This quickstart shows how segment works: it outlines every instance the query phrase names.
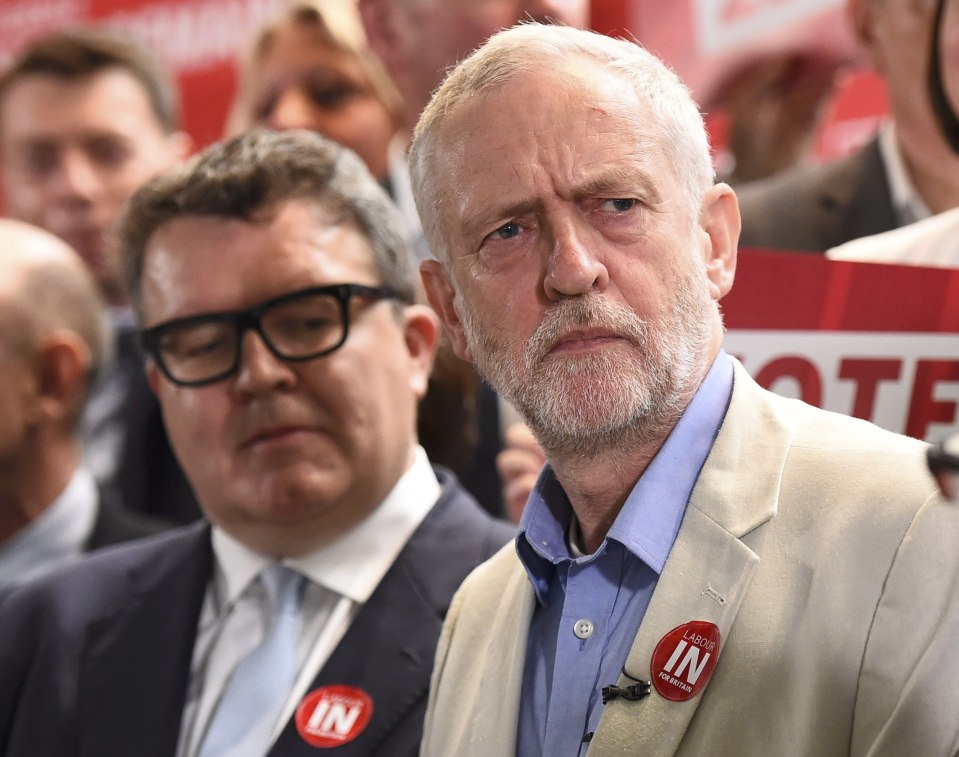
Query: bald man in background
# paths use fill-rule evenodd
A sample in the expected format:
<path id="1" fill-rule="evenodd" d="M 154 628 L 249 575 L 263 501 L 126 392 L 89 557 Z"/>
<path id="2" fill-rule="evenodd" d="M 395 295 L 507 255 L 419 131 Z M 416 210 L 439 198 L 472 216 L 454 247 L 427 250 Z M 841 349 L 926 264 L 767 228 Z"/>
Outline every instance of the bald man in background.
<path id="1" fill-rule="evenodd" d="M 157 525 L 126 512 L 97 486 L 91 473 L 81 463 L 83 449 L 76 430 L 90 388 L 109 357 L 111 342 L 106 313 L 92 275 L 74 251 L 52 234 L 18 221 L 0 220 L 0 378 L 0 589 L 26 581 L 97 548 L 158 532 Z"/>

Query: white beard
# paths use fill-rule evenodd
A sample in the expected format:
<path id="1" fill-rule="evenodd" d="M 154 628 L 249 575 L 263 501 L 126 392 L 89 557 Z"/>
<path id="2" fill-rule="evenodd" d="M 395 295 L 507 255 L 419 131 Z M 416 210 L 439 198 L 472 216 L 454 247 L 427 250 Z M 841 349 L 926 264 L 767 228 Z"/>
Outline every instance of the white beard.
<path id="1" fill-rule="evenodd" d="M 677 421 L 696 388 L 688 385 L 698 377 L 713 328 L 716 306 L 709 294 L 704 271 L 700 268 L 684 279 L 658 322 L 643 321 L 629 308 L 597 294 L 564 299 L 554 304 L 521 350 L 509 340 L 480 333 L 477 322 L 464 312 L 463 322 L 466 339 L 479 371 L 523 416 L 540 443 L 547 451 L 589 455 L 615 445 L 652 439 Z M 549 353 L 556 340 L 573 329 L 601 327 L 623 338 L 621 346 L 579 355 Z"/>

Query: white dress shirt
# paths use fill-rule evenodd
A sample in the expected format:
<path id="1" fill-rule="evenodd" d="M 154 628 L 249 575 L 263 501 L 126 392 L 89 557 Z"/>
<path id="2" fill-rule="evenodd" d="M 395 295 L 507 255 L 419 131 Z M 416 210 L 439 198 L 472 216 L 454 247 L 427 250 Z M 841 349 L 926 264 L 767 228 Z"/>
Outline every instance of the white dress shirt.
<path id="1" fill-rule="evenodd" d="M 64 565 L 81 557 L 94 528 L 98 505 L 98 493 L 94 479 L 90 472 L 80 467 L 74 474 L 63 491 L 49 508 L 6 542 L 0 545 L 0 586 L 32 580 L 53 569 Z"/>
<path id="2" fill-rule="evenodd" d="M 414 462 L 377 509 L 340 539 L 305 556 L 282 561 L 308 578 L 301 606 L 302 620 L 296 652 L 301 671 L 273 731 L 273 741 L 280 735 L 310 685 L 338 645 L 358 611 L 374 591 L 410 537 L 437 501 L 441 489 L 423 449 L 417 446 Z M 261 642 L 271 619 L 264 589 L 255 578 L 270 559 L 251 550 L 214 525 L 212 535 L 215 566 L 201 612 L 177 753 L 178 757 L 192 757 L 197 753 L 211 715 L 235 665 Z"/>
<path id="3" fill-rule="evenodd" d="M 930 217 L 932 213 L 928 206 L 918 193 L 910 177 L 898 146 L 894 122 L 887 120 L 880 127 L 878 137 L 878 146 L 888 181 L 893 208 L 900 227 Z"/>
<path id="4" fill-rule="evenodd" d="M 827 257 L 836 260 L 898 264 L 951 268 L 959 268 L 959 207 L 930 217 L 921 221 L 889 231 L 852 240 L 827 251 Z"/>

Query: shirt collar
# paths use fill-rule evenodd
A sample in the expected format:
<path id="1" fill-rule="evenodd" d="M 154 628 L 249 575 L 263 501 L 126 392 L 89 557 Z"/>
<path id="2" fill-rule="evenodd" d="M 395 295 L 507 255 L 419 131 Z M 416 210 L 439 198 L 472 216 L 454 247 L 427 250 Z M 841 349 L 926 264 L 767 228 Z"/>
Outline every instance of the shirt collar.
<path id="1" fill-rule="evenodd" d="M 283 563 L 333 592 L 359 603 L 366 602 L 412 534 L 430 511 L 440 495 L 441 489 L 424 450 L 417 445 L 412 464 L 379 506 L 368 516 L 337 540 L 303 556 L 287 559 Z M 215 581 L 219 611 L 233 604 L 260 572 L 271 560 L 246 546 L 215 525 L 212 530 L 212 543 L 216 560 Z"/>
<path id="2" fill-rule="evenodd" d="M 83 468 L 78 468 L 62 492 L 44 512 L 8 541 L 0 547 L 0 584 L 30 580 L 67 561 L 81 556 L 94 529 L 97 514 L 98 498 L 96 484 L 91 473 Z"/>
<path id="3" fill-rule="evenodd" d="M 900 225 L 907 225 L 931 216 L 932 212 L 917 191 L 910 177 L 898 145 L 894 123 L 886 120 L 879 128 L 878 142 L 880 154 L 889 183 L 891 198 L 895 214 Z"/>
<path id="4" fill-rule="evenodd" d="M 602 553 L 609 539 L 615 540 L 660 575 L 678 533 L 689 497 L 720 428 L 731 396 L 733 377 L 732 364 L 725 351 L 721 351 L 677 424 L 637 482 L 597 552 L 576 559 L 587 561 Z M 572 516 L 570 503 L 552 469 L 547 465 L 541 472 L 522 517 L 516 541 L 518 555 L 529 575 L 540 602 L 544 602 L 555 565 L 572 558 L 565 536 Z"/>

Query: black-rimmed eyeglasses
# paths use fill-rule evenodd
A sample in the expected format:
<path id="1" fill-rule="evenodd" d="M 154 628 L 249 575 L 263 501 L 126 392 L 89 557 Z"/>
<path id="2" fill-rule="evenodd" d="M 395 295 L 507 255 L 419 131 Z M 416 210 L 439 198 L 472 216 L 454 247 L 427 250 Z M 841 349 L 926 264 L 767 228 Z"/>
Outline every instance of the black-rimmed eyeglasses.
<path id="1" fill-rule="evenodd" d="M 221 380 L 236 372 L 240 366 L 242 337 L 248 329 L 256 330 L 275 357 L 290 361 L 305 361 L 331 353 L 346 343 L 349 329 L 349 304 L 352 297 L 362 297 L 374 300 L 396 298 L 397 294 L 388 288 L 351 284 L 340 284 L 300 290 L 282 295 L 245 310 L 208 313 L 161 323 L 141 332 L 142 345 L 169 381 L 182 386 L 200 386 Z"/>

